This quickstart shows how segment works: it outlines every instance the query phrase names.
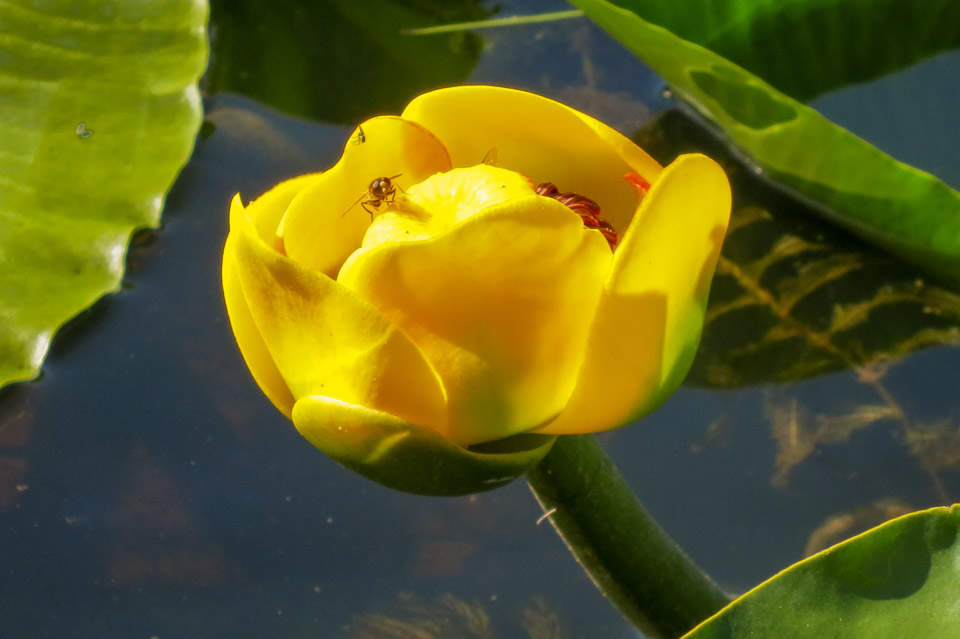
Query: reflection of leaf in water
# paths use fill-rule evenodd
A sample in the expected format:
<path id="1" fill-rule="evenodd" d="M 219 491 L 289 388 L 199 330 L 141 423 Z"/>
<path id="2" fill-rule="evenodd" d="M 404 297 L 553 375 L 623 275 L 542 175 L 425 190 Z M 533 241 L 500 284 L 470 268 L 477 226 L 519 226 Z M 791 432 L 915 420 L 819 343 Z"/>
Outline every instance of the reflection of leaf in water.
<path id="1" fill-rule="evenodd" d="M 431 601 L 426 602 L 412 594 L 406 593 L 399 597 L 397 609 L 394 614 L 370 613 L 356 618 L 347 628 L 349 639 L 492 639 L 496 638 L 489 615 L 479 602 L 469 603 L 451 594 L 442 595 Z M 558 615 L 540 598 L 535 598 L 521 612 L 523 627 L 530 639 L 563 639 L 567 636 L 563 629 Z"/>
<path id="2" fill-rule="evenodd" d="M 865 506 L 858 507 L 848 512 L 836 515 L 830 517 L 810 535 L 803 556 L 808 557 L 855 535 L 877 526 L 889 520 L 911 512 L 915 510 L 897 499 L 884 499 Z"/>
<path id="3" fill-rule="evenodd" d="M 552 609 L 542 597 L 535 597 L 530 604 L 522 612 L 522 624 L 530 639 L 562 639 L 567 636 L 559 616 L 556 611 Z"/>
<path id="4" fill-rule="evenodd" d="M 743 165 L 723 144 L 683 113 L 675 111 L 664 113 L 635 137 L 638 144 L 666 166 L 682 153 L 701 152 L 719 161 L 729 175 L 735 199 L 732 217 L 713 281 L 701 344 L 686 383 L 721 388 L 733 388 L 763 383 L 801 380 L 832 371 L 858 368 L 878 361 L 893 360 L 916 349 L 942 343 L 960 343 L 960 295 L 918 275 L 919 271 L 818 218 L 812 207 L 778 189 Z"/>
<path id="5" fill-rule="evenodd" d="M 895 408 L 885 405 L 861 405 L 854 412 L 844 415 L 835 416 L 817 415 L 818 432 L 823 432 L 824 436 L 820 439 L 824 443 L 840 443 L 847 440 L 851 433 L 872 425 L 877 420 L 900 417 L 900 413 Z"/>
<path id="6" fill-rule="evenodd" d="M 24 456 L 24 451 L 31 438 L 31 431 L 34 423 L 32 407 L 26 403 L 26 394 L 18 394 L 14 391 L 7 396 L 6 411 L 0 411 L 0 512 L 11 510 L 18 505 L 18 496 L 29 488 L 25 480 L 30 466 Z"/>
<path id="7" fill-rule="evenodd" d="M 349 639 L 491 639 L 495 637 L 491 628 L 489 615 L 478 602 L 469 603 L 447 593 L 430 602 L 424 602 L 409 593 L 400 596 L 398 611 L 393 615 L 374 613 L 363 615 L 349 626 Z"/>
<path id="8" fill-rule="evenodd" d="M 734 211 L 712 286 L 702 341 L 686 383 L 733 389 L 753 384 L 802 380 L 831 371 L 848 369 L 878 396 L 878 405 L 860 407 L 847 416 L 810 418 L 795 404 L 768 409 L 779 448 L 773 485 L 785 484 L 789 471 L 820 445 L 844 442 L 851 433 L 886 418 L 894 419 L 913 453 L 921 459 L 941 503 L 952 501 L 938 475 L 939 469 L 960 467 L 960 427 L 944 425 L 933 429 L 916 425 L 882 380 L 887 369 L 912 350 L 939 344 L 960 344 L 960 295 L 922 277 L 911 267 L 821 221 L 806 204 L 779 191 L 751 171 L 716 138 L 682 112 L 666 112 L 636 136 L 638 143 L 665 166 L 682 153 L 702 152 L 719 161 L 730 177 L 734 195 Z"/>
<path id="9" fill-rule="evenodd" d="M 801 423 L 801 419 L 808 421 L 801 416 L 797 401 L 795 397 L 789 406 L 767 405 L 765 411 L 773 426 L 773 435 L 778 444 L 778 453 L 775 461 L 778 472 L 771 480 L 771 484 L 781 486 L 785 484 L 790 469 L 802 462 L 815 448 L 817 443 L 814 431 Z"/>
<path id="10" fill-rule="evenodd" d="M 731 420 L 728 415 L 722 414 L 709 424 L 700 438 L 689 446 L 690 453 L 698 454 L 708 449 L 725 446 L 729 443 L 729 439 L 732 431 L 732 425 Z"/>
<path id="11" fill-rule="evenodd" d="M 772 424 L 774 437 L 779 445 L 776 461 L 777 473 L 770 479 L 773 486 L 784 486 L 793 467 L 803 462 L 818 446 L 845 443 L 854 432 L 871 426 L 881 420 L 888 419 L 894 421 L 912 455 L 918 459 L 930 478 L 937 500 L 941 503 L 953 502 L 940 476 L 941 471 L 960 469 L 960 420 L 955 416 L 930 422 L 922 422 L 911 418 L 881 381 L 889 363 L 881 362 L 858 369 L 858 381 L 872 388 L 882 400 L 880 404 L 864 404 L 844 415 L 817 415 L 813 421 L 795 397 L 784 405 L 768 399 L 765 411 Z M 808 425 L 815 420 L 815 426 Z"/>
<path id="12" fill-rule="evenodd" d="M 162 466 L 156 454 L 143 446 L 136 446 L 131 452 L 129 462 L 130 477 L 122 492 L 117 497 L 116 506 L 111 518 L 116 538 L 110 549 L 107 571 L 109 583 L 117 586 L 136 587 L 159 584 L 180 587 L 214 587 L 220 585 L 230 576 L 236 576 L 236 569 L 219 546 L 209 540 L 201 524 L 197 522 L 187 508 L 188 500 L 175 476 Z"/>
<path id="13" fill-rule="evenodd" d="M 484 18 L 490 14 L 474 0 L 419 0 L 412 2 L 401 0 L 327 0 L 320 2 L 288 0 L 266 3 L 255 0 L 212 0 L 211 5 L 214 36 L 212 40 L 213 63 L 206 76 L 209 92 L 237 92 L 295 116 L 352 125 L 376 113 L 398 113 L 413 96 L 436 87 L 459 84 L 466 79 L 479 57 L 482 41 L 474 33 L 453 33 L 413 37 L 400 33 L 403 29 Z"/>
<path id="14" fill-rule="evenodd" d="M 793 398 L 786 406 L 768 401 L 765 407 L 765 411 L 773 426 L 773 435 L 778 445 L 776 461 L 777 472 L 770 481 L 773 486 L 785 486 L 791 469 L 805 460 L 818 446 L 843 443 L 855 432 L 870 426 L 882 419 L 900 417 L 899 411 L 891 406 L 883 405 L 861 405 L 849 414 L 837 416 L 817 415 L 814 420 L 799 404 L 797 399 Z M 809 425 L 812 420 L 816 425 Z"/>
<path id="15" fill-rule="evenodd" d="M 928 423 L 913 423 L 907 429 L 905 435 L 905 442 L 927 471 L 933 473 L 940 471 L 960 468 L 960 424 L 956 418 L 947 418 Z"/>
<path id="16" fill-rule="evenodd" d="M 718 266 L 707 314 L 703 340 L 690 380 L 695 383 L 721 387 L 734 387 L 771 381 L 793 381 L 844 368 L 859 367 L 875 361 L 897 358 L 918 348 L 943 343 L 960 343 L 960 296 L 910 275 L 892 259 L 869 250 L 860 250 L 820 229 L 796 224 L 764 208 L 749 206 L 736 209 Z"/>
<path id="17" fill-rule="evenodd" d="M 27 490 L 27 484 L 23 482 L 29 468 L 27 461 L 19 457 L 2 455 L 0 459 L 0 512 L 11 510 L 17 505 L 19 495 Z"/>

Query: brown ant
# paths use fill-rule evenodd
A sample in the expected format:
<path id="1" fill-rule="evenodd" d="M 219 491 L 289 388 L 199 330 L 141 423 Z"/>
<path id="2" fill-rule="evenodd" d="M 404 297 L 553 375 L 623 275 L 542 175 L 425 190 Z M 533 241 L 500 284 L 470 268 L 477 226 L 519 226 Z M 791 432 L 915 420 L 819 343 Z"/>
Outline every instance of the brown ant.
<path id="1" fill-rule="evenodd" d="M 359 203 L 373 218 L 374 213 L 379 213 L 381 208 L 385 204 L 391 204 L 394 200 L 398 189 L 403 189 L 393 182 L 393 180 L 403 174 L 398 174 L 390 177 L 385 176 L 374 179 L 370 184 L 365 194 L 361 195 L 341 216 L 342 218 L 351 209 Z"/>

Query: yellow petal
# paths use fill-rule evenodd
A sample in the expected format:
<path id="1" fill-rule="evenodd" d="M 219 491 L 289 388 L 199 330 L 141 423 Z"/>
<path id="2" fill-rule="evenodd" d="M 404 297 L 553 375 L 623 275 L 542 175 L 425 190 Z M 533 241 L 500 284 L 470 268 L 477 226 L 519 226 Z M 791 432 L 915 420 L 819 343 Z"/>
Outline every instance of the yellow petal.
<path id="1" fill-rule="evenodd" d="M 444 147 L 433 134 L 416 124 L 394 117 L 377 117 L 361 124 L 365 141 L 361 143 L 356 135 L 350 137 L 339 162 L 293 199 L 282 221 L 279 232 L 286 255 L 300 264 L 335 278 L 344 260 L 359 247 L 364 233 L 371 220 L 371 215 L 362 206 L 372 181 L 380 177 L 390 177 L 401 189 L 418 182 L 433 174 L 450 168 L 449 157 Z"/>
<path id="2" fill-rule="evenodd" d="M 294 402 L 293 397 L 279 373 L 254 323 L 241 289 L 236 269 L 236 261 L 232 239 L 229 235 L 225 245 L 222 266 L 222 277 L 225 302 L 229 319 L 243 357 L 255 380 L 270 401 L 288 418 Z M 319 177 L 319 173 L 295 177 L 280 183 L 252 202 L 246 208 L 245 214 L 252 221 L 258 236 L 268 243 L 272 244 L 277 227 L 289 204 L 296 194 Z M 231 216 L 245 211 L 238 194 L 231 203 Z"/>
<path id="3" fill-rule="evenodd" d="M 301 191 L 317 181 L 323 173 L 313 173 L 289 179 L 278 184 L 249 204 L 246 208 L 246 214 L 254 224 L 258 236 L 269 245 L 273 245 L 278 226 L 290 203 Z M 240 205 L 239 200 L 235 197 L 235 204 Z"/>
<path id="4" fill-rule="evenodd" d="M 295 398 L 319 394 L 377 409 L 402 418 L 441 429 L 445 427 L 446 412 L 441 388 L 435 374 L 415 346 L 369 304 L 355 294 L 324 275 L 303 267 L 268 247 L 258 236 L 252 223 L 241 208 L 231 210 L 231 250 L 234 260 L 230 267 L 235 272 L 254 325 L 286 385 Z"/>
<path id="5" fill-rule="evenodd" d="M 688 371 L 698 344 L 711 280 L 729 219 L 731 202 L 729 184 L 721 167 L 703 155 L 684 155 L 668 166 L 643 200 L 636 217 L 615 253 L 610 275 L 592 327 L 582 371 L 570 403 L 558 419 L 537 432 L 556 434 L 591 432 L 624 425 L 654 410 L 674 391 Z"/>
<path id="6" fill-rule="evenodd" d="M 496 165 L 524 174 L 535 183 L 552 182 L 563 192 L 574 192 L 592 199 L 601 205 L 603 217 L 622 233 L 636 209 L 637 193 L 622 177 L 625 173 L 635 171 L 652 184 L 662 170 L 659 164 L 627 138 L 604 124 L 580 112 L 547 98 L 523 91 L 489 86 L 463 86 L 429 92 L 414 99 L 403 112 L 402 117 L 419 123 L 443 140 L 455 168 L 479 164 L 491 149 L 497 149 Z"/>
<path id="7" fill-rule="evenodd" d="M 366 298 L 415 342 L 441 377 L 450 411 L 449 428 L 444 434 L 461 445 L 494 440 L 534 428 L 555 415 L 563 408 L 575 382 L 589 324 L 612 256 L 603 236 L 583 229 L 581 219 L 557 201 L 531 194 L 487 208 L 430 240 L 384 244 L 356 252 L 341 270 L 339 281 Z"/>
<path id="8" fill-rule="evenodd" d="M 293 411 L 294 424 L 304 437 L 322 451 L 346 466 L 386 486 L 413 493 L 436 495 L 457 495 L 489 490 L 503 485 L 521 475 L 540 460 L 549 450 L 555 438 L 545 436 L 523 435 L 486 447 L 483 452 L 471 451 L 457 446 L 432 430 L 379 411 L 321 396 L 310 396 L 297 401 Z"/>
<path id="9" fill-rule="evenodd" d="M 282 378 L 255 324 L 241 287 L 237 267 L 235 253 L 235 234 L 230 234 L 226 242 L 222 263 L 222 276 L 224 297 L 229 320 L 242 355 L 253 377 L 268 399 L 286 416 L 290 417 L 294 399 Z M 243 208 L 238 195 L 231 204 L 232 215 L 242 214 Z"/>
<path id="10" fill-rule="evenodd" d="M 372 222 L 363 239 L 363 247 L 368 248 L 387 242 L 404 242 L 424 240 L 440 234 L 485 209 L 516 197 L 528 197 L 536 192 L 528 179 L 517 173 L 505 169 L 481 164 L 473 167 L 455 169 L 435 175 L 424 181 L 413 186 Z"/>

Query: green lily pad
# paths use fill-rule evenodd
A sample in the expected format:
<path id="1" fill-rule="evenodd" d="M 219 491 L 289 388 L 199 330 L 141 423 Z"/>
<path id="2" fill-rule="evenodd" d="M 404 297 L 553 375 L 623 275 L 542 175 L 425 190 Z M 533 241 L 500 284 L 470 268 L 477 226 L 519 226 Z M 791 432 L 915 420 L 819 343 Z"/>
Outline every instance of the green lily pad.
<path id="1" fill-rule="evenodd" d="M 197 0 L 85 0 L 61 0 L 42 3 L 6 2 L 0 8 L 0 58 L 3 62 L 0 99 L 0 136 L 4 141 L 0 167 L 0 385 L 36 376 L 55 330 L 106 293 L 117 289 L 122 278 L 127 244 L 133 229 L 157 225 L 166 192 L 191 152 L 202 111 L 196 83 L 206 64 L 206 4 Z"/>
<path id="2" fill-rule="evenodd" d="M 960 505 L 949 508 L 934 508 L 898 518 L 795 564 L 741 597 L 686 635 L 683 639 L 735 639 L 837 637 L 848 639 L 899 639 L 903 637 L 922 637 L 926 639 L 953 639 L 960 624 L 960 608 L 957 604 L 960 581 L 956 567 L 960 562 Z"/>
<path id="3" fill-rule="evenodd" d="M 745 68 L 634 13 L 603 0 L 573 0 L 578 7 L 664 77 L 678 95 L 721 128 L 731 142 L 745 152 L 767 176 L 804 195 L 819 205 L 818 211 L 832 221 L 898 255 L 960 282 L 960 195 L 933 176 L 900 163 L 762 80 Z M 940 33 L 940 29 L 960 30 L 960 10 L 923 13 L 924 20 L 899 22 L 895 11 L 886 12 L 888 24 L 876 25 L 873 8 L 882 3 L 864 0 L 854 3 L 811 1 L 790 3 L 796 12 L 804 11 L 812 23 L 845 7 L 873 28 L 894 30 L 914 24 L 911 39 L 920 43 L 930 32 Z M 819 64 L 832 64 L 834 59 L 820 60 L 834 40 L 856 33 L 851 25 L 849 32 L 829 38 L 826 30 L 807 29 L 808 33 L 821 34 L 788 53 L 798 69 L 819 60 Z M 745 61 L 747 47 L 739 54 L 744 65 L 772 55 L 770 49 L 757 45 Z M 877 35 L 873 47 L 861 53 L 868 63 L 873 51 L 889 45 L 889 37 Z M 948 40 L 937 38 L 937 45 L 920 51 L 930 53 L 942 49 Z M 701 13 L 686 12 L 688 21 L 702 20 Z M 875 68 L 880 73 L 891 64 L 878 62 Z M 731 12 L 725 19 L 734 20 L 737 16 Z M 759 30 L 762 22 L 750 26 Z"/>

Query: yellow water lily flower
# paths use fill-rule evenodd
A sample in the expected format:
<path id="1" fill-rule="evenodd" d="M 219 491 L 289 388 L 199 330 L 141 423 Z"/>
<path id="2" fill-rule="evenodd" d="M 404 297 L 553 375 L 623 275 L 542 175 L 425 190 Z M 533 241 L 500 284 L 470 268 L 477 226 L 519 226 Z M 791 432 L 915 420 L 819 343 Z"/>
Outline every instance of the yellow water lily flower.
<path id="1" fill-rule="evenodd" d="M 730 192 L 726 176 L 716 163 L 702 155 L 685 155 L 664 169 L 625 137 L 587 115 L 538 95 L 504 88 L 473 86 L 435 91 L 416 98 L 399 117 L 378 117 L 365 122 L 350 136 L 340 160 L 330 170 L 286 181 L 246 206 L 235 196 L 223 261 L 223 284 L 228 313 L 239 347 L 258 385 L 309 441 L 339 461 L 378 481 L 403 490 L 434 494 L 459 494 L 494 487 L 517 477 L 547 452 L 555 435 L 599 431 L 624 425 L 655 409 L 680 383 L 690 365 L 699 340 L 709 286 L 730 213 Z"/>

